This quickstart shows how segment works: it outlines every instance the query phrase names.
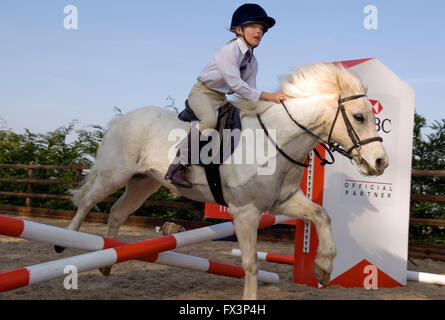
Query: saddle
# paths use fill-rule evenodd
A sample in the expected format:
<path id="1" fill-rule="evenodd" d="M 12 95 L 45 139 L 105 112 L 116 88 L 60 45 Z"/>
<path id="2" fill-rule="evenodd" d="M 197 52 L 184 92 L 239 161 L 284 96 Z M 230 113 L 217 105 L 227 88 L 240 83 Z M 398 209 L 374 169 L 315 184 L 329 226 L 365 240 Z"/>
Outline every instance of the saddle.
<path id="1" fill-rule="evenodd" d="M 215 129 L 219 134 L 220 141 L 224 143 L 220 143 L 218 152 L 216 155 L 212 155 L 214 160 L 219 157 L 218 161 L 213 161 L 208 164 L 200 163 L 198 164 L 204 168 L 208 184 L 216 203 L 221 205 L 228 206 L 225 201 L 223 195 L 219 168 L 221 163 L 233 153 L 237 144 L 239 141 L 240 135 L 230 135 L 230 140 L 223 136 L 224 133 L 229 133 L 233 130 L 237 129 L 241 132 L 241 121 L 238 109 L 233 106 L 230 102 L 227 102 L 219 108 L 217 125 Z M 177 116 L 180 120 L 188 122 L 195 121 L 199 121 L 189 104 L 187 99 L 185 102 L 185 109 Z M 227 142 L 230 142 L 230 152 L 225 152 L 224 148 L 227 147 Z M 208 142 L 200 143 L 199 150 L 201 151 L 202 147 L 211 141 Z"/>

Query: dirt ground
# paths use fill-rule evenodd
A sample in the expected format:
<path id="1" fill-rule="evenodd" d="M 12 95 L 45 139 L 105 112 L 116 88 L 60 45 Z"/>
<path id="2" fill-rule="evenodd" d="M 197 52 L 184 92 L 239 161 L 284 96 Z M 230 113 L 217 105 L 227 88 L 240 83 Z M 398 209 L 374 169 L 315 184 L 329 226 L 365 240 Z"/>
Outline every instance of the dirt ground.
<path id="1" fill-rule="evenodd" d="M 238 300 L 242 298 L 243 280 L 183 269 L 138 261 L 128 261 L 114 266 L 109 277 L 103 277 L 97 269 L 79 274 L 77 290 L 68 290 L 63 287 L 63 277 L 6 292 L 0 293 L 0 300 L 34 299 L 77 300 L 91 299 L 108 300 L 154 299 L 161 300 L 175 299 L 188 300 Z M 367 300 L 445 300 L 445 286 L 432 285 L 409 281 L 406 287 L 370 290 L 359 288 L 348 289 L 337 286 L 320 289 L 294 284 L 292 280 L 292 266 L 260 261 L 260 269 L 278 273 L 280 277 L 279 284 L 259 284 L 258 293 L 259 299 L 274 300 L 304 300 L 335 299 L 348 300 L 352 299 Z M 55 252 L 52 245 L 15 238 L 0 236 L 0 272 L 6 271 L 84 253 L 85 251 L 69 249 L 60 255 Z M 240 265 L 240 258 L 231 256 L 231 248 L 238 248 L 237 242 L 217 241 L 209 241 L 188 247 L 180 248 L 175 251 L 196 256 Z M 122 226 L 119 239 L 128 242 L 135 242 L 160 236 L 154 229 Z M 415 259 L 416 266 L 409 261 L 407 269 L 445 275 L 445 262 Z M 259 251 L 287 254 L 293 254 L 293 242 L 282 242 L 259 241 L 258 246 Z M 85 222 L 80 231 L 101 235 L 105 234 L 106 225 Z M 60 227 L 66 227 L 69 221 L 41 218 L 26 218 L 30 220 Z"/>

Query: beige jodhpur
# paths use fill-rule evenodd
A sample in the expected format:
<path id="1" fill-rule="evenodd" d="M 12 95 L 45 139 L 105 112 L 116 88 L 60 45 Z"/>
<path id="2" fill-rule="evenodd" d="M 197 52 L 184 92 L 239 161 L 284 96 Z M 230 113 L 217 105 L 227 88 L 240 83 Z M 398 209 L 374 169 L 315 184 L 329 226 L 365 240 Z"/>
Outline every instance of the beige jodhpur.
<path id="1" fill-rule="evenodd" d="M 216 127 L 218 115 L 218 109 L 226 99 L 225 94 L 216 91 L 209 88 L 203 83 L 198 81 L 194 86 L 191 91 L 188 98 L 189 104 L 191 108 L 200 121 L 199 122 L 199 130 L 202 134 L 208 128 L 215 129 Z"/>
<path id="2" fill-rule="evenodd" d="M 218 109 L 226 99 L 225 94 L 216 91 L 209 88 L 204 84 L 199 81 L 192 88 L 188 98 L 189 105 L 199 120 L 199 131 L 204 134 L 206 129 L 215 129 L 217 124 L 218 116 Z M 188 149 L 192 147 L 187 137 L 179 144 L 180 153 L 175 160 L 183 164 L 188 164 L 189 161 L 188 156 Z M 196 156 L 199 156 L 199 148 L 195 142 L 191 144 L 195 146 L 196 150 L 192 150 L 192 154 L 197 153 L 192 156 L 192 164 L 198 163 Z M 197 133 L 192 135 L 195 139 L 199 139 L 199 134 Z M 196 130 L 197 126 L 192 126 L 191 130 Z"/>

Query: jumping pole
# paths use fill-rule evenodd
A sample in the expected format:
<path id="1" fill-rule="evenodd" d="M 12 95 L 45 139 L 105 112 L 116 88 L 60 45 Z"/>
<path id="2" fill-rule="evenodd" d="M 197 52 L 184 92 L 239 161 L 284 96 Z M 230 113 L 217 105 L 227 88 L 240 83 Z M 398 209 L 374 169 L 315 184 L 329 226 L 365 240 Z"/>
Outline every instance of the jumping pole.
<path id="1" fill-rule="evenodd" d="M 276 254 L 264 252 L 257 252 L 257 256 L 259 260 L 262 260 L 270 262 L 293 265 L 294 263 L 294 256 L 290 255 Z M 241 256 L 241 252 L 240 249 L 232 249 L 231 254 L 233 256 Z"/>
<path id="2" fill-rule="evenodd" d="M 151 262 L 158 261 L 160 253 L 184 246 L 233 234 L 235 230 L 232 222 L 228 222 L 165 236 L 136 243 L 130 244 L 93 235 L 81 234 L 74 246 L 67 241 L 60 238 L 68 231 L 72 239 L 76 238 L 76 232 L 50 226 L 46 226 L 32 222 L 3 216 L 0 222 L 0 234 L 47 242 L 63 246 L 94 250 L 102 244 L 102 250 L 36 265 L 11 271 L 0 273 L 0 291 L 5 291 L 48 280 L 63 276 L 65 266 L 70 265 L 76 266 L 78 272 L 86 271 L 111 265 L 133 259 L 147 259 Z M 282 216 L 263 216 L 260 222 L 260 228 L 290 220 L 290 217 Z M 272 282 L 278 281 L 278 275 L 264 272 L 262 274 Z M 213 266 L 209 263 L 209 269 L 220 273 L 224 263 L 219 263 Z M 176 259 L 163 255 L 160 262 L 168 263 Z M 238 272 L 238 277 L 242 274 Z"/>

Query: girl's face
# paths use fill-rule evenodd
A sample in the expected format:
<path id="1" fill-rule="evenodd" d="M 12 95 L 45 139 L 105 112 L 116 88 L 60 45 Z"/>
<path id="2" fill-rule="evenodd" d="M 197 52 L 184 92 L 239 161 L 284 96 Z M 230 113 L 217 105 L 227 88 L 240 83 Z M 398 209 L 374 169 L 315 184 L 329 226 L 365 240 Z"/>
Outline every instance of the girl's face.
<path id="1" fill-rule="evenodd" d="M 250 45 L 249 44 L 254 47 L 258 46 L 261 41 L 263 34 L 263 29 L 264 31 L 263 25 L 254 23 L 253 24 L 249 24 L 245 25 L 243 29 L 244 33 L 244 36 L 248 43 L 247 45 Z M 238 27 L 240 32 L 238 33 L 242 34 L 242 28 Z"/>

